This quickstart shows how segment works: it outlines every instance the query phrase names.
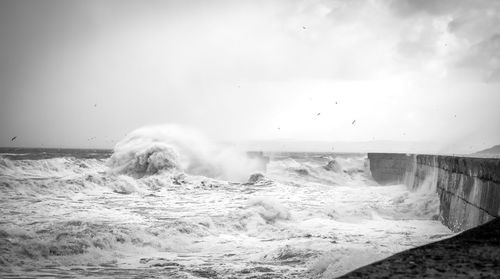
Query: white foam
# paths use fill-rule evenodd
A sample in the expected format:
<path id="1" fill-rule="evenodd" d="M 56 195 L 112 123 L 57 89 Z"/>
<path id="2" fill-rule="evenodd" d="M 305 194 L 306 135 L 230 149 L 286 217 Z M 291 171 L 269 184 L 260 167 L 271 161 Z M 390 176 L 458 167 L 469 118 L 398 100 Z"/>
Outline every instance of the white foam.
<path id="1" fill-rule="evenodd" d="M 246 180 L 254 171 L 258 170 L 258 162 L 247 157 L 245 153 L 232 147 L 224 147 L 214 144 L 201 134 L 193 129 L 177 125 L 163 125 L 157 126 L 143 127 L 130 133 L 115 146 L 113 154 L 109 160 L 108 165 L 113 173 L 123 173 L 138 177 L 149 175 L 171 170 L 178 170 L 195 175 L 202 175 L 214 178 L 241 181 Z"/>
<path id="2" fill-rule="evenodd" d="M 163 272 L 166 264 L 172 271 L 172 277 L 182 277 L 191 270 L 208 269 L 220 275 L 233 275 L 237 277 L 259 276 L 268 271 L 285 277 L 299 274 L 303 277 L 331 277 L 405 249 L 434 240 L 451 232 L 433 217 L 438 213 L 438 201 L 436 191 L 408 191 L 404 185 L 378 186 L 363 171 L 365 159 L 362 155 L 349 158 L 335 158 L 343 171 L 337 172 L 324 169 L 331 158 L 303 158 L 272 160 L 268 167 L 269 172 L 256 176 L 254 183 L 237 183 L 206 177 L 191 169 L 189 165 L 213 158 L 211 148 L 199 151 L 177 146 L 174 140 L 165 140 L 148 129 L 128 137 L 116 149 L 117 170 L 108 172 L 104 161 L 90 159 L 82 160 L 63 158 L 33 161 L 27 160 L 0 161 L 0 213 L 6 221 L 0 225 L 0 244 L 7 249 L 0 259 L 6 266 L 20 269 L 27 267 L 37 270 L 49 265 L 57 266 L 52 277 L 65 275 L 57 273 L 78 266 L 111 265 L 111 270 L 122 269 L 131 272 L 135 267 L 141 270 L 157 268 Z M 136 163 L 141 160 L 149 160 L 152 155 L 142 156 L 153 149 L 159 154 L 152 157 L 151 162 L 141 165 L 142 177 L 135 178 L 123 170 L 117 171 L 123 166 L 133 172 Z M 176 152 L 178 156 L 173 167 L 162 165 L 162 161 L 175 162 L 163 152 Z M 293 168 L 307 169 L 308 175 L 297 174 Z M 217 160 L 206 163 L 209 169 L 217 168 Z M 103 267 L 97 275 L 112 278 Z M 243 176 L 244 181 L 254 171 Z M 157 148 L 158 144 L 169 148 Z"/>

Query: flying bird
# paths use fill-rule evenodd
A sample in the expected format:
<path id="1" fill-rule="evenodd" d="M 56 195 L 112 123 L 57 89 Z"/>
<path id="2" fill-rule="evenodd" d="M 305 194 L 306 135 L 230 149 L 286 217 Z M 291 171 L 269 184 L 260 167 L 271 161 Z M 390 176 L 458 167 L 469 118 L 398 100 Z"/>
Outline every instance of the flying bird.
<path id="1" fill-rule="evenodd" d="M 317 113 L 317 117 L 318 116 L 322 113 Z"/>
<path id="2" fill-rule="evenodd" d="M 354 125 L 356 121 L 357 120 L 353 120 L 352 125 Z"/>
<path id="3" fill-rule="evenodd" d="M 11 138 L 11 142 L 12 141 L 16 140 L 17 136 L 15 136 Z"/>

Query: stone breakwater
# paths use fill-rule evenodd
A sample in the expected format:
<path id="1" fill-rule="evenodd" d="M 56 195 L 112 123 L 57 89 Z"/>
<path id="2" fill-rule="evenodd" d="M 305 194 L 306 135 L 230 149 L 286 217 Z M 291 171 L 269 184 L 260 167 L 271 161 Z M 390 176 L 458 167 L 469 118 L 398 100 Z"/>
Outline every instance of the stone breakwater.
<path id="1" fill-rule="evenodd" d="M 440 199 L 440 218 L 443 223 L 454 231 L 462 231 L 485 223 L 500 216 L 500 159 L 459 157 L 455 156 L 376 153 L 369 153 L 370 169 L 373 177 L 379 184 L 388 184 L 401 183 L 413 190 L 418 190 L 422 188 L 434 189 L 438 192 Z"/>

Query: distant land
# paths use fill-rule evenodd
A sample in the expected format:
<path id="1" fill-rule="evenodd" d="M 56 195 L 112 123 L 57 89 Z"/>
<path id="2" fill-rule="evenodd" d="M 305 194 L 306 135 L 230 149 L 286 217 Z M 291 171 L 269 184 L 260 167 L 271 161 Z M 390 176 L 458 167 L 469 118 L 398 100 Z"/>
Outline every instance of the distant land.
<path id="1" fill-rule="evenodd" d="M 500 145 L 496 145 L 494 146 L 474 153 L 471 155 L 486 157 L 500 157 Z"/>

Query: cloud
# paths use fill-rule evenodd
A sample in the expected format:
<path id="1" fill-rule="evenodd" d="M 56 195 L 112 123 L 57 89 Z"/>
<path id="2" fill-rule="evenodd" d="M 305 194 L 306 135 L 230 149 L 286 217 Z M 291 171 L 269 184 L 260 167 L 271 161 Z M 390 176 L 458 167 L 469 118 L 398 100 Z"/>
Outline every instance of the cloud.
<path id="1" fill-rule="evenodd" d="M 479 82 L 481 86 L 469 89 L 474 92 L 498 87 L 498 51 L 499 1 L 428 1 L 352 0 L 200 1 L 49 1 L 1 1 L 0 6 L 0 128 L 4 134 L 20 134 L 21 130 L 38 138 L 53 136 L 55 141 L 62 138 L 62 133 L 72 135 L 74 141 L 89 135 L 122 135 L 123 131 L 150 123 L 175 122 L 207 128 L 212 134 L 230 137 L 282 136 L 288 131 L 283 123 L 286 119 L 296 133 L 287 135 L 332 138 L 333 130 L 325 131 L 324 127 L 337 127 L 336 135 L 346 135 L 346 139 L 372 137 L 374 132 L 352 127 L 350 118 L 356 117 L 360 124 L 365 123 L 359 116 L 365 112 L 368 121 L 383 110 L 388 115 L 366 126 L 377 130 L 381 123 L 387 123 L 388 127 L 407 127 L 400 115 L 416 107 L 415 102 L 404 98 L 393 106 L 387 105 L 383 92 L 418 96 L 442 91 L 447 94 L 437 103 L 452 110 L 447 103 L 457 91 L 456 84 Z M 414 131 L 425 129 L 430 112 L 419 114 Z M 324 104 L 320 123 L 317 117 L 310 121 L 309 116 L 318 114 L 318 104 Z M 361 96 L 337 106 L 332 104 L 354 94 Z M 368 103 L 380 99 L 381 103 L 376 106 L 357 104 L 364 99 Z M 421 106 L 427 108 L 435 101 L 433 96 Z M 443 128 L 435 122 L 428 125 L 440 132 Z M 432 91 L 427 86 L 438 83 L 444 85 Z M 396 138 L 404 131 L 397 131 L 387 137 Z M 327 111 L 338 111 L 337 115 L 328 115 Z M 402 84 L 400 88 L 392 88 L 392 84 Z M 309 99 L 320 92 L 322 97 Z M 405 101 L 407 108 L 400 110 Z"/>
<path id="2" fill-rule="evenodd" d="M 466 75 L 457 75 L 456 79 L 481 80 L 488 82 L 498 82 L 498 62 L 497 34 L 500 23 L 500 1 L 490 0 L 421 0 L 417 1 L 407 0 L 388 1 L 389 7 L 400 20 L 403 26 L 413 26 L 413 28 L 407 28 L 405 33 L 401 35 L 401 40 L 398 45 L 398 50 L 403 57 L 415 57 L 422 62 L 426 61 L 431 64 L 439 64 L 443 71 L 449 74 L 467 71 Z"/>
<path id="3" fill-rule="evenodd" d="M 491 1 L 441 0 L 397 1 L 383 0 L 363 1 L 325 0 L 297 1 L 251 1 L 247 2 L 217 1 L 207 4 L 199 1 L 188 4 L 181 1 L 105 1 L 76 2 L 72 1 L 27 2 L 4 4 L 0 32 L 3 36 L 1 57 L 9 63 L 38 64 L 42 69 L 53 63 L 56 53 L 70 53 L 68 60 L 77 63 L 79 59 L 104 63 L 123 63 L 109 60 L 109 55 L 102 57 L 102 53 L 112 53 L 143 63 L 157 57 L 155 64 L 167 71 L 169 76 L 181 76 L 188 80 L 280 80 L 298 78 L 320 78 L 344 80 L 374 79 L 404 74 L 432 77 L 448 77 L 463 58 L 467 56 L 472 47 L 492 36 L 491 30 L 498 25 L 499 5 Z M 491 71 L 491 66 L 476 67 L 469 68 L 482 77 Z M 30 67 L 37 70 L 37 64 Z"/>
<path id="4" fill-rule="evenodd" d="M 448 14 L 452 14 L 462 10 L 481 9 L 490 7 L 496 4 L 494 0 L 388 0 L 389 7 L 394 10 L 397 15 L 405 17 L 425 14 L 429 14 L 434 16 Z"/>
<path id="5" fill-rule="evenodd" d="M 490 82 L 500 81 L 500 33 L 498 33 L 472 46 L 466 56 L 461 60 L 459 65 L 465 67 L 469 68 L 473 68 L 481 70 L 483 77 L 485 81 Z"/>

